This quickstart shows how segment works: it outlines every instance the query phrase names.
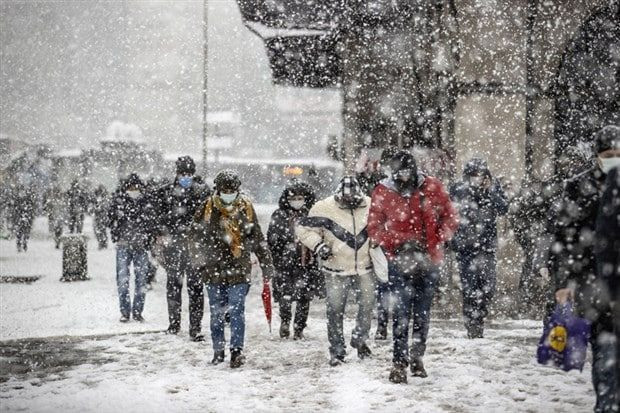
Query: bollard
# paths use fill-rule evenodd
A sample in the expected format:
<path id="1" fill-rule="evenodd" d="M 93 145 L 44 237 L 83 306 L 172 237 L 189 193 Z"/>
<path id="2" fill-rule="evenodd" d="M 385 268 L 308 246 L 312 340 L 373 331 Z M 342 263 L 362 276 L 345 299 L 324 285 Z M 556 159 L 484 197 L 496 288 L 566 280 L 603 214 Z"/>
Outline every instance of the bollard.
<path id="1" fill-rule="evenodd" d="M 64 282 L 88 280 L 87 271 L 87 236 L 80 234 L 69 234 L 61 236 L 61 241 L 63 246 L 62 269 L 62 276 L 59 280 Z"/>

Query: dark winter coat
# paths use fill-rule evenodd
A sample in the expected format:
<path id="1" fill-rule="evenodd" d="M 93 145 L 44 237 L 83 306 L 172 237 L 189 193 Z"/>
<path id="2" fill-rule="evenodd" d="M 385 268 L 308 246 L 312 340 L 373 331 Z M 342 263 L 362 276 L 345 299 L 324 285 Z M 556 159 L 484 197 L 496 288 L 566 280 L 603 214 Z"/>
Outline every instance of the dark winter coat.
<path id="1" fill-rule="evenodd" d="M 193 266 L 199 269 L 205 283 L 232 285 L 251 281 L 251 273 L 252 267 L 251 252 L 257 256 L 265 279 L 270 279 L 273 275 L 273 265 L 272 258 L 252 204 L 246 196 L 240 195 L 240 199 L 248 205 L 248 214 L 240 213 L 235 218 L 240 222 L 241 234 L 241 253 L 240 257 L 235 257 L 231 250 L 230 239 L 222 225 L 220 212 L 213 207 L 210 214 L 205 214 L 211 199 L 215 200 L 218 195 L 213 195 L 198 210 L 195 215 L 191 234 L 190 251 Z"/>
<path id="2" fill-rule="evenodd" d="M 185 238 L 188 236 L 194 220 L 195 215 L 199 209 L 203 205 L 210 194 L 210 190 L 204 185 L 194 181 L 190 187 L 186 189 L 182 188 L 175 179 L 173 183 L 164 185 L 157 190 L 154 199 L 157 215 L 158 235 Z"/>
<path id="3" fill-rule="evenodd" d="M 272 215 L 267 234 L 267 239 L 276 271 L 274 278 L 274 298 L 277 302 L 284 295 L 291 296 L 294 301 L 303 296 L 313 295 L 316 291 L 319 274 L 317 262 L 311 251 L 298 240 L 295 234 L 295 227 L 303 217 L 307 216 L 308 212 L 315 202 L 315 194 L 309 185 L 301 183 L 293 183 L 284 190 L 279 200 L 279 207 Z M 299 210 L 294 209 L 289 205 L 288 198 L 292 195 L 303 195 L 305 199 L 305 205 Z"/>
<path id="4" fill-rule="evenodd" d="M 149 197 L 145 194 L 136 199 L 132 199 L 127 193 L 125 188 L 121 187 L 115 192 L 111 202 L 108 215 L 111 237 L 112 241 L 117 244 L 134 248 L 150 248 L 154 240 L 157 228 L 155 211 Z"/>
<path id="5" fill-rule="evenodd" d="M 618 301 L 620 285 L 620 169 L 616 168 L 608 173 L 605 184 L 605 189 L 601 197 L 596 223 L 596 253 L 595 257 L 597 265 L 597 273 L 598 277 L 605 281 L 609 288 L 610 297 Z M 617 301 L 615 305 L 620 305 Z"/>
<path id="6" fill-rule="evenodd" d="M 110 204 L 110 197 L 107 190 L 103 187 L 98 187 L 94 192 L 92 202 L 93 200 L 93 209 L 95 221 L 95 225 L 99 226 L 100 225 L 104 227 L 108 225 L 108 219 Z"/>
<path id="7" fill-rule="evenodd" d="M 451 196 L 456 205 L 459 212 L 460 222 L 452 243 L 456 252 L 460 254 L 476 254 L 480 252 L 495 252 L 497 248 L 497 218 L 508 212 L 509 203 L 505 193 L 499 182 L 495 180 L 489 189 L 476 188 L 467 181 L 457 183 L 451 190 Z"/>
<path id="8" fill-rule="evenodd" d="M 609 312 L 609 302 L 600 299 L 607 294 L 602 288 L 602 281 L 598 279 L 594 252 L 595 240 L 595 229 L 600 200 L 604 188 L 605 176 L 597 165 L 566 181 L 564 190 L 557 206 L 551 211 L 549 220 L 554 223 L 554 243 L 551 250 L 550 267 L 555 290 L 570 287 L 575 289 L 577 305 L 579 312 L 591 320 L 597 320 L 601 314 Z"/>
<path id="9" fill-rule="evenodd" d="M 88 207 L 89 203 L 89 195 L 86 189 L 81 184 L 77 182 L 73 182 L 70 188 L 67 192 L 67 197 L 69 212 L 70 216 L 80 215 L 85 213 Z"/>

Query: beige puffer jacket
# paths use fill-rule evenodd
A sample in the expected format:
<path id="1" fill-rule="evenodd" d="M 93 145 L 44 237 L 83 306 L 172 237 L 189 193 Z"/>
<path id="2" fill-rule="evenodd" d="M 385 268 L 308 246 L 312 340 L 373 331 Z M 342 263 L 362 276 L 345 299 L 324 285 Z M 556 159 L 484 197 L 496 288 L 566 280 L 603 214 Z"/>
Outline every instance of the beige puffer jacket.
<path id="1" fill-rule="evenodd" d="M 366 274 L 372 271 L 372 264 L 369 252 L 369 240 L 367 232 L 367 223 L 370 201 L 369 197 L 364 197 L 361 206 L 353 210 L 344 208 L 331 196 L 316 203 L 311 209 L 307 217 L 301 220 L 296 229 L 296 235 L 303 244 L 315 252 L 324 244 L 330 245 L 333 255 L 321 263 L 322 270 L 330 274 L 346 276 Z"/>

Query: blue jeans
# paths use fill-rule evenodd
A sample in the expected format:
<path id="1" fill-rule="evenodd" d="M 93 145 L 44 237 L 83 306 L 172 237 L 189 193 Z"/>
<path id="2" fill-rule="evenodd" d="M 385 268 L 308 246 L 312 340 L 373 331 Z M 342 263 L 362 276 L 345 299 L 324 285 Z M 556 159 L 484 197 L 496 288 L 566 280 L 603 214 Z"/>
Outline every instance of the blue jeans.
<path id="1" fill-rule="evenodd" d="M 148 268 L 148 261 L 147 250 L 144 248 L 137 248 L 126 246 L 117 246 L 116 257 L 116 265 L 117 285 L 120 304 L 120 311 L 123 316 L 129 317 L 130 313 L 134 315 L 141 315 L 144 307 L 145 297 L 145 287 Z M 130 266 L 133 262 L 135 285 L 133 308 L 130 298 L 129 286 L 130 280 Z"/>
<path id="2" fill-rule="evenodd" d="M 352 332 L 351 345 L 355 347 L 364 343 L 368 340 L 375 297 L 375 282 L 373 272 L 358 276 L 345 276 L 325 274 L 326 296 L 326 309 L 328 325 L 328 337 L 330 345 L 330 356 L 336 357 L 346 355 L 346 347 L 343 330 L 343 321 L 347 298 L 350 290 L 354 291 L 357 297 L 358 309 L 355 327 Z"/>
<path id="3" fill-rule="evenodd" d="M 206 284 L 209 303 L 210 313 L 210 327 L 214 352 L 225 350 L 225 337 L 224 333 L 225 321 L 225 315 L 227 311 L 229 312 L 231 333 L 230 344 L 230 349 L 243 349 L 244 345 L 245 323 L 245 301 L 250 285 L 246 283 L 233 284 L 235 285 L 221 284 Z"/>
<path id="4" fill-rule="evenodd" d="M 431 266 L 423 272 L 419 272 L 413 276 L 399 273 L 395 267 L 390 262 L 389 269 L 389 279 L 393 286 L 393 292 L 395 301 L 393 327 L 393 363 L 407 366 L 409 362 L 409 347 L 408 343 L 409 333 L 409 326 L 413 317 L 413 343 L 411 353 L 411 358 L 421 358 L 425 352 L 430 320 L 430 311 L 438 276 L 438 267 Z"/>
<path id="5" fill-rule="evenodd" d="M 495 292 L 496 286 L 496 260 L 495 253 L 489 252 L 480 252 L 475 254 L 469 253 L 461 254 L 460 252 L 457 256 L 459 262 L 461 283 L 462 283 L 463 307 L 463 312 L 465 321 L 465 325 L 468 330 L 473 327 L 482 327 L 484 323 L 484 319 L 488 313 L 488 307 Z"/>

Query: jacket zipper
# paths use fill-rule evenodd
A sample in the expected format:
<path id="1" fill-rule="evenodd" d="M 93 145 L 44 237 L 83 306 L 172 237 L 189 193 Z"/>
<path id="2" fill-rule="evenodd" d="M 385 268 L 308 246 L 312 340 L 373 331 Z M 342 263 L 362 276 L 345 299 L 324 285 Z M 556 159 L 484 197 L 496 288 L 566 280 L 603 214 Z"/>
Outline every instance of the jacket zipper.
<path id="1" fill-rule="evenodd" d="M 351 208 L 351 213 L 353 221 L 353 226 L 354 246 L 355 267 L 355 271 L 356 275 L 360 275 L 358 273 L 358 255 L 356 226 L 354 212 Z"/>

